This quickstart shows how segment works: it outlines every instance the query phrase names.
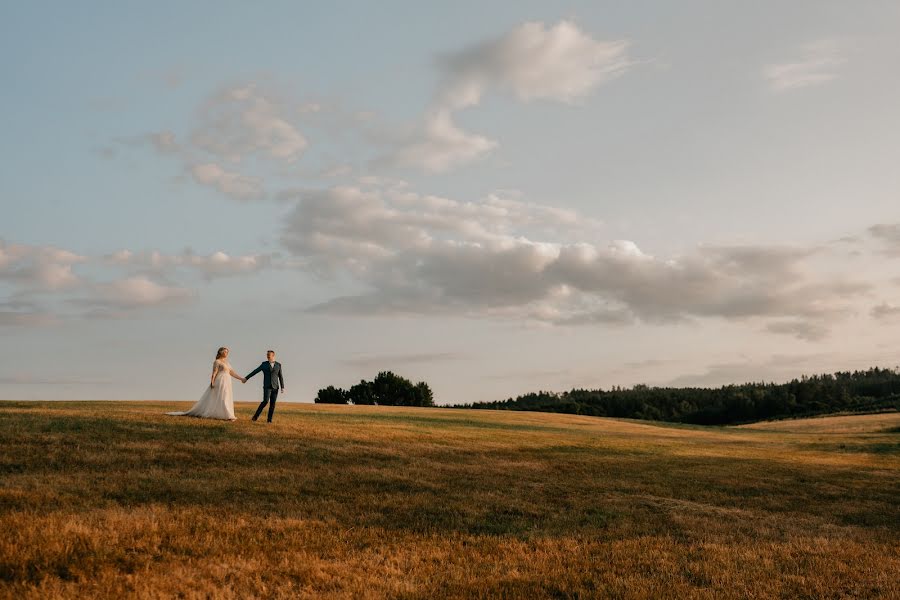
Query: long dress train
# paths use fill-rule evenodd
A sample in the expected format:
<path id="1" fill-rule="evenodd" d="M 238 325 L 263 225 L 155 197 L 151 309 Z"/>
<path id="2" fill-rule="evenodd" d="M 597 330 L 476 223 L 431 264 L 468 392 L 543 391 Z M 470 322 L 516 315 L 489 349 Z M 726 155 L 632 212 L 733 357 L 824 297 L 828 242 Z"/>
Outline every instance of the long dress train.
<path id="1" fill-rule="evenodd" d="M 213 387 L 208 387 L 199 400 L 190 410 L 183 412 L 167 412 L 166 415 L 179 416 L 189 416 L 227 420 L 235 420 L 232 386 L 231 367 L 225 360 L 215 360 L 214 366 L 219 367 Z"/>

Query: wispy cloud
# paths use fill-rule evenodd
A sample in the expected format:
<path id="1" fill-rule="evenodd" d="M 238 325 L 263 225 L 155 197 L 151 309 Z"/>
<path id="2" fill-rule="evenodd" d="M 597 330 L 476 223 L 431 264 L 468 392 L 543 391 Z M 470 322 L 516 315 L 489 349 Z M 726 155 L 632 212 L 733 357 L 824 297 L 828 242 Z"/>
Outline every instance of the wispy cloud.
<path id="1" fill-rule="evenodd" d="M 895 305 L 884 302 L 872 308 L 870 313 L 873 318 L 881 320 L 892 319 L 900 317 L 900 306 Z"/>
<path id="2" fill-rule="evenodd" d="M 213 187 L 222 193 L 238 200 L 257 200 L 264 197 L 263 182 L 261 178 L 244 175 L 226 170 L 214 163 L 194 164 L 190 169 L 191 176 L 197 183 Z"/>
<path id="3" fill-rule="evenodd" d="M 60 377 L 56 378 L 50 377 L 24 374 L 20 375 L 0 376 L 0 384 L 5 385 L 106 385 L 114 383 L 110 380 L 97 378 L 65 377 Z"/>
<path id="4" fill-rule="evenodd" d="M 458 353 L 444 352 L 439 353 L 400 354 L 390 355 L 362 356 L 343 359 L 339 361 L 345 365 L 355 367 L 363 367 L 367 368 L 376 367 L 390 368 L 393 365 L 405 365 L 423 363 L 431 363 L 463 360 L 468 357 Z"/>
<path id="5" fill-rule="evenodd" d="M 809 320 L 797 319 L 799 320 L 778 321 L 771 323 L 766 326 L 766 330 L 770 332 L 791 335 L 806 341 L 818 341 L 823 339 L 828 336 L 829 328 L 825 323 Z"/>
<path id="6" fill-rule="evenodd" d="M 272 95 L 264 93 L 253 83 L 226 88 L 208 100 L 201 109 L 201 123 L 189 138 L 194 146 L 229 162 L 238 162 L 248 155 L 261 154 L 273 159 L 288 162 L 296 160 L 309 144 L 304 136 L 289 119 L 290 108 L 282 106 Z"/>
<path id="7" fill-rule="evenodd" d="M 817 374 L 828 370 L 828 365 L 834 361 L 834 357 L 824 353 L 801 355 L 789 355 L 775 354 L 764 360 L 750 359 L 709 365 L 702 373 L 683 375 L 669 381 L 667 385 L 678 387 L 713 386 L 729 384 L 767 381 L 771 382 L 786 381 L 803 374 Z"/>
<path id="8" fill-rule="evenodd" d="M 868 228 L 868 233 L 881 244 L 882 253 L 891 257 L 900 257 L 900 223 L 891 223 L 889 224 L 877 224 Z"/>
<path id="9" fill-rule="evenodd" d="M 121 308 L 133 308 L 158 305 L 171 302 L 184 300 L 190 295 L 187 289 L 158 283 L 145 276 L 136 276 L 102 284 L 98 284 L 94 287 L 95 293 L 89 302 Z"/>
<path id="10" fill-rule="evenodd" d="M 785 61 L 764 66 L 763 76 L 772 90 L 776 92 L 784 92 L 827 83 L 837 78 L 841 69 L 847 61 L 842 45 L 835 40 L 826 39 L 810 43 L 802 46 L 797 56 Z"/>

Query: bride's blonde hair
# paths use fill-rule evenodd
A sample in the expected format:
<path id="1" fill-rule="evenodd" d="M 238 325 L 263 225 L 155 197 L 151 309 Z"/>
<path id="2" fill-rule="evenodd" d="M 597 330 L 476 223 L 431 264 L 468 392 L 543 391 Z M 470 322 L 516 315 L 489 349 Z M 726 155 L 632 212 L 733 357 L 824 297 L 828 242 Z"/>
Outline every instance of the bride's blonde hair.
<path id="1" fill-rule="evenodd" d="M 220 347 L 217 352 L 216 359 L 217 360 L 223 357 L 224 355 L 224 351 L 226 351 L 228 347 Z"/>

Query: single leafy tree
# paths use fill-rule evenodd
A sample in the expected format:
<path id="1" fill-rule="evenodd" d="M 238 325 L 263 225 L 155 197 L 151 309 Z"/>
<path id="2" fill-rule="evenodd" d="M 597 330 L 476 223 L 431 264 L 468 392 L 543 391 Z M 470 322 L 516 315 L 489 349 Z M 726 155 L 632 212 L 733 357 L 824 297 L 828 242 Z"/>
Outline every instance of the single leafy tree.
<path id="1" fill-rule="evenodd" d="M 415 387 L 417 406 L 430 407 L 435 406 L 432 391 L 426 382 L 418 382 Z"/>
<path id="2" fill-rule="evenodd" d="M 361 379 L 359 383 L 351 387 L 347 394 L 348 400 L 355 405 L 373 405 L 377 403 L 375 394 L 371 383 Z"/>
<path id="3" fill-rule="evenodd" d="M 346 404 L 348 401 L 348 393 L 343 389 L 332 386 L 326 387 L 328 388 L 320 389 L 314 403 L 333 404 Z"/>

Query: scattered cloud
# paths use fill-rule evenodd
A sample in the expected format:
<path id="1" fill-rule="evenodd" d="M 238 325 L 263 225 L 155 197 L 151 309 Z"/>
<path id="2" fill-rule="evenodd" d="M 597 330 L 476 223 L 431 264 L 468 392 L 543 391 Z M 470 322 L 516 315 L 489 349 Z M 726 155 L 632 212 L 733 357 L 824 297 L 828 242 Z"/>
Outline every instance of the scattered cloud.
<path id="1" fill-rule="evenodd" d="M 642 369 L 662 367 L 668 365 L 681 361 L 674 359 L 645 359 L 647 360 L 633 361 L 624 363 L 622 367 L 624 369 Z"/>
<path id="2" fill-rule="evenodd" d="M 353 171 L 352 165 L 344 164 L 338 164 L 336 165 L 330 166 L 320 170 L 317 175 L 326 178 L 332 178 L 345 177 L 351 175 Z"/>
<path id="3" fill-rule="evenodd" d="M 828 328 L 824 323 L 806 320 L 791 320 L 789 321 L 779 321 L 771 323 L 766 326 L 766 330 L 770 332 L 791 335 L 800 339 L 808 341 L 818 341 L 824 339 L 828 334 Z"/>
<path id="4" fill-rule="evenodd" d="M 0 327 L 9 326 L 44 326 L 56 323 L 57 319 L 52 315 L 42 312 L 20 311 L 12 311 L 0 310 Z"/>
<path id="5" fill-rule="evenodd" d="M 524 23 L 501 37 L 483 42 L 440 58 L 439 64 L 446 76 L 440 94 L 439 104 L 454 110 L 478 104 L 485 92 L 493 88 L 508 91 L 523 101 L 546 99 L 572 103 L 584 97 L 599 85 L 624 73 L 632 64 L 626 53 L 629 44 L 626 40 L 599 41 L 586 34 L 570 21 L 562 21 L 551 27 L 539 22 Z"/>
<path id="6" fill-rule="evenodd" d="M 121 309 L 132 309 L 173 303 L 185 300 L 190 296 L 190 292 L 186 289 L 158 283 L 145 276 L 135 276 L 107 283 L 101 283 L 92 285 L 90 297 L 80 299 L 78 303 L 91 306 Z"/>
<path id="7" fill-rule="evenodd" d="M 207 255 L 199 255 L 187 249 L 180 254 L 165 254 L 158 251 L 135 253 L 126 248 L 104 256 L 104 262 L 110 265 L 134 268 L 155 273 L 161 273 L 174 268 L 190 268 L 201 272 L 206 279 L 257 272 L 273 264 L 273 256 L 269 254 L 261 254 L 232 256 L 220 251 Z"/>
<path id="8" fill-rule="evenodd" d="M 810 43 L 801 47 L 799 55 L 789 61 L 767 65 L 763 70 L 763 76 L 772 91 L 779 92 L 784 92 L 827 83 L 837 78 L 842 66 L 847 62 L 841 45 L 835 40 L 826 39 Z"/>
<path id="9" fill-rule="evenodd" d="M 51 378 L 43 376 L 32 375 L 28 374 L 24 375 L 20 375 L 0 376 L 0 385 L 104 385 L 114 383 L 110 380 L 97 378 L 65 377 Z"/>
<path id="10" fill-rule="evenodd" d="M 289 120 L 290 110 L 269 94 L 263 92 L 253 83 L 228 88 L 215 95 L 204 104 L 200 112 L 201 122 L 190 136 L 192 144 L 196 147 L 229 162 L 239 162 L 248 155 L 260 154 L 272 159 L 287 162 L 294 162 L 308 146 L 307 140 Z"/>
<path id="11" fill-rule="evenodd" d="M 73 265 L 84 262 L 86 258 L 69 251 L 50 246 L 38 246 L 19 244 L 8 244 L 0 239 L 0 281 L 8 281 L 32 292 L 49 292 L 77 287 L 82 281 L 73 271 Z"/>
<path id="12" fill-rule="evenodd" d="M 481 379 L 490 380 L 502 380 L 506 381 L 513 380 L 517 381 L 528 380 L 543 380 L 578 377 L 583 377 L 584 373 L 579 373 L 571 369 L 548 369 L 544 370 L 536 369 L 526 369 L 524 370 L 503 372 L 501 373 L 490 373 L 479 376 Z"/>
<path id="13" fill-rule="evenodd" d="M 343 359 L 340 362 L 345 365 L 354 367 L 373 368 L 391 368 L 392 365 L 403 365 L 464 360 L 468 357 L 461 354 L 448 352 L 438 353 L 401 354 L 374 356 L 362 356 Z"/>
<path id="14" fill-rule="evenodd" d="M 316 113 L 321 112 L 323 108 L 322 104 L 314 102 L 308 102 L 302 104 L 297 107 L 297 114 L 303 114 Z"/>
<path id="15" fill-rule="evenodd" d="M 872 308 L 870 313 L 873 318 L 881 320 L 893 319 L 899 317 L 900 317 L 900 306 L 895 305 L 884 302 Z"/>
<path id="16" fill-rule="evenodd" d="M 826 372 L 831 364 L 835 360 L 833 356 L 821 353 L 800 355 L 773 355 L 761 361 L 749 358 L 740 361 L 712 364 L 701 373 L 680 376 L 670 381 L 666 385 L 677 387 L 701 387 L 766 381 L 771 382 L 781 382 L 790 380 L 803 374 L 811 375 Z"/>
<path id="17" fill-rule="evenodd" d="M 52 324 L 69 317 L 81 316 L 103 318 L 127 316 L 137 309 L 180 303 L 191 298 L 193 291 L 170 281 L 183 278 L 179 272 L 187 270 L 201 275 L 205 280 L 251 274 L 273 266 L 275 254 L 261 254 L 232 256 L 220 251 L 203 256 L 188 249 L 179 254 L 165 254 L 155 251 L 138 253 L 125 249 L 101 256 L 84 256 L 52 246 L 36 246 L 0 241 L 0 292 L 7 291 L 6 296 L 0 295 L 0 326 L 34 326 Z M 102 269 L 124 271 L 117 276 L 103 278 Z M 88 274 L 76 274 L 73 270 L 74 265 L 82 265 Z"/>
<path id="18" fill-rule="evenodd" d="M 148 81 L 161 86 L 169 90 L 173 90 L 181 86 L 187 78 L 187 69 L 183 66 L 178 65 L 165 69 L 152 70 L 142 73 L 142 78 Z"/>
<path id="19" fill-rule="evenodd" d="M 881 244 L 883 253 L 888 256 L 895 257 L 900 257 L 900 224 L 876 224 L 868 228 L 868 233 Z"/>
<path id="20" fill-rule="evenodd" d="M 406 167 L 413 167 L 432 172 L 440 172 L 474 160 L 488 153 L 497 146 L 497 142 L 481 135 L 464 131 L 453 120 L 454 112 L 479 104 L 486 93 L 493 90 L 510 93 L 520 101 L 549 100 L 573 104 L 585 97 L 598 86 L 624 73 L 633 64 L 627 55 L 628 42 L 624 40 L 604 41 L 594 39 L 568 20 L 549 27 L 539 22 L 527 22 L 501 36 L 440 57 L 438 63 L 443 79 L 433 104 L 425 113 L 422 121 L 392 153 L 378 162 Z"/>
<path id="21" fill-rule="evenodd" d="M 215 163 L 195 164 L 189 169 L 193 178 L 197 183 L 215 188 L 222 193 L 235 199 L 244 201 L 257 200 L 264 197 L 263 182 L 261 178 L 243 175 L 225 170 Z"/>
<path id="22" fill-rule="evenodd" d="M 448 109 L 433 109 L 426 115 L 420 128 L 386 159 L 378 160 L 375 164 L 388 164 L 393 166 L 418 168 L 430 172 L 442 172 L 480 157 L 497 146 L 497 142 L 480 135 L 467 132 L 458 127 L 452 120 L 452 114 Z"/>
<path id="23" fill-rule="evenodd" d="M 169 131 L 161 131 L 147 134 L 147 138 L 157 151 L 161 153 L 170 153 L 178 151 L 180 147 L 173 132 Z"/>
<path id="24" fill-rule="evenodd" d="M 254 82 L 223 88 L 206 99 L 198 109 L 192 125 L 183 136 L 168 128 L 132 136 L 115 138 L 112 145 L 96 147 L 94 152 L 105 158 L 113 158 L 121 147 L 150 148 L 159 154 L 172 157 L 180 164 L 184 174 L 198 184 L 215 189 L 223 195 L 242 201 L 260 200 L 266 197 L 264 178 L 276 173 L 284 174 L 296 169 L 295 163 L 308 148 L 308 141 L 292 122 L 301 114 L 317 113 L 323 109 L 322 105 L 311 103 L 298 106 L 291 101 L 281 99 L 278 94 L 264 90 Z"/>
<path id="25" fill-rule="evenodd" d="M 131 136 L 114 138 L 114 143 L 121 147 L 150 147 L 162 154 L 173 154 L 181 152 L 183 148 L 180 143 L 176 140 L 176 135 L 173 131 L 164 130 Z M 98 149 L 98 153 L 107 158 L 115 156 L 116 152 L 115 148 L 109 147 Z"/>
<path id="26" fill-rule="evenodd" d="M 381 122 L 376 112 L 344 109 L 339 101 L 322 100 L 299 102 L 264 82 L 245 82 L 225 87 L 212 94 L 198 109 L 194 125 L 182 137 L 167 129 L 117 141 L 131 145 L 148 145 L 161 153 L 175 155 L 197 183 L 213 187 L 228 196 L 242 200 L 262 198 L 263 178 L 273 172 L 290 172 L 309 147 L 307 137 L 298 129 L 297 121 L 327 130 L 328 145 L 346 145 L 345 133 L 353 131 L 353 148 L 346 153 L 372 168 L 403 167 L 438 173 L 475 160 L 497 147 L 497 142 L 483 135 L 465 130 L 454 121 L 456 112 L 477 105 L 487 93 L 505 93 L 522 102 L 546 100 L 576 105 L 602 84 L 619 76 L 632 66 L 626 40 L 598 40 L 581 30 L 574 22 L 564 20 L 552 25 L 538 22 L 523 23 L 505 34 L 439 57 L 435 62 L 440 78 L 432 102 L 411 127 L 397 127 Z M 323 177 L 345 177 L 353 171 L 346 161 L 336 164 L 330 155 L 323 161 L 331 166 L 320 170 Z M 100 155 L 110 154 L 107 148 L 100 148 Z"/>

